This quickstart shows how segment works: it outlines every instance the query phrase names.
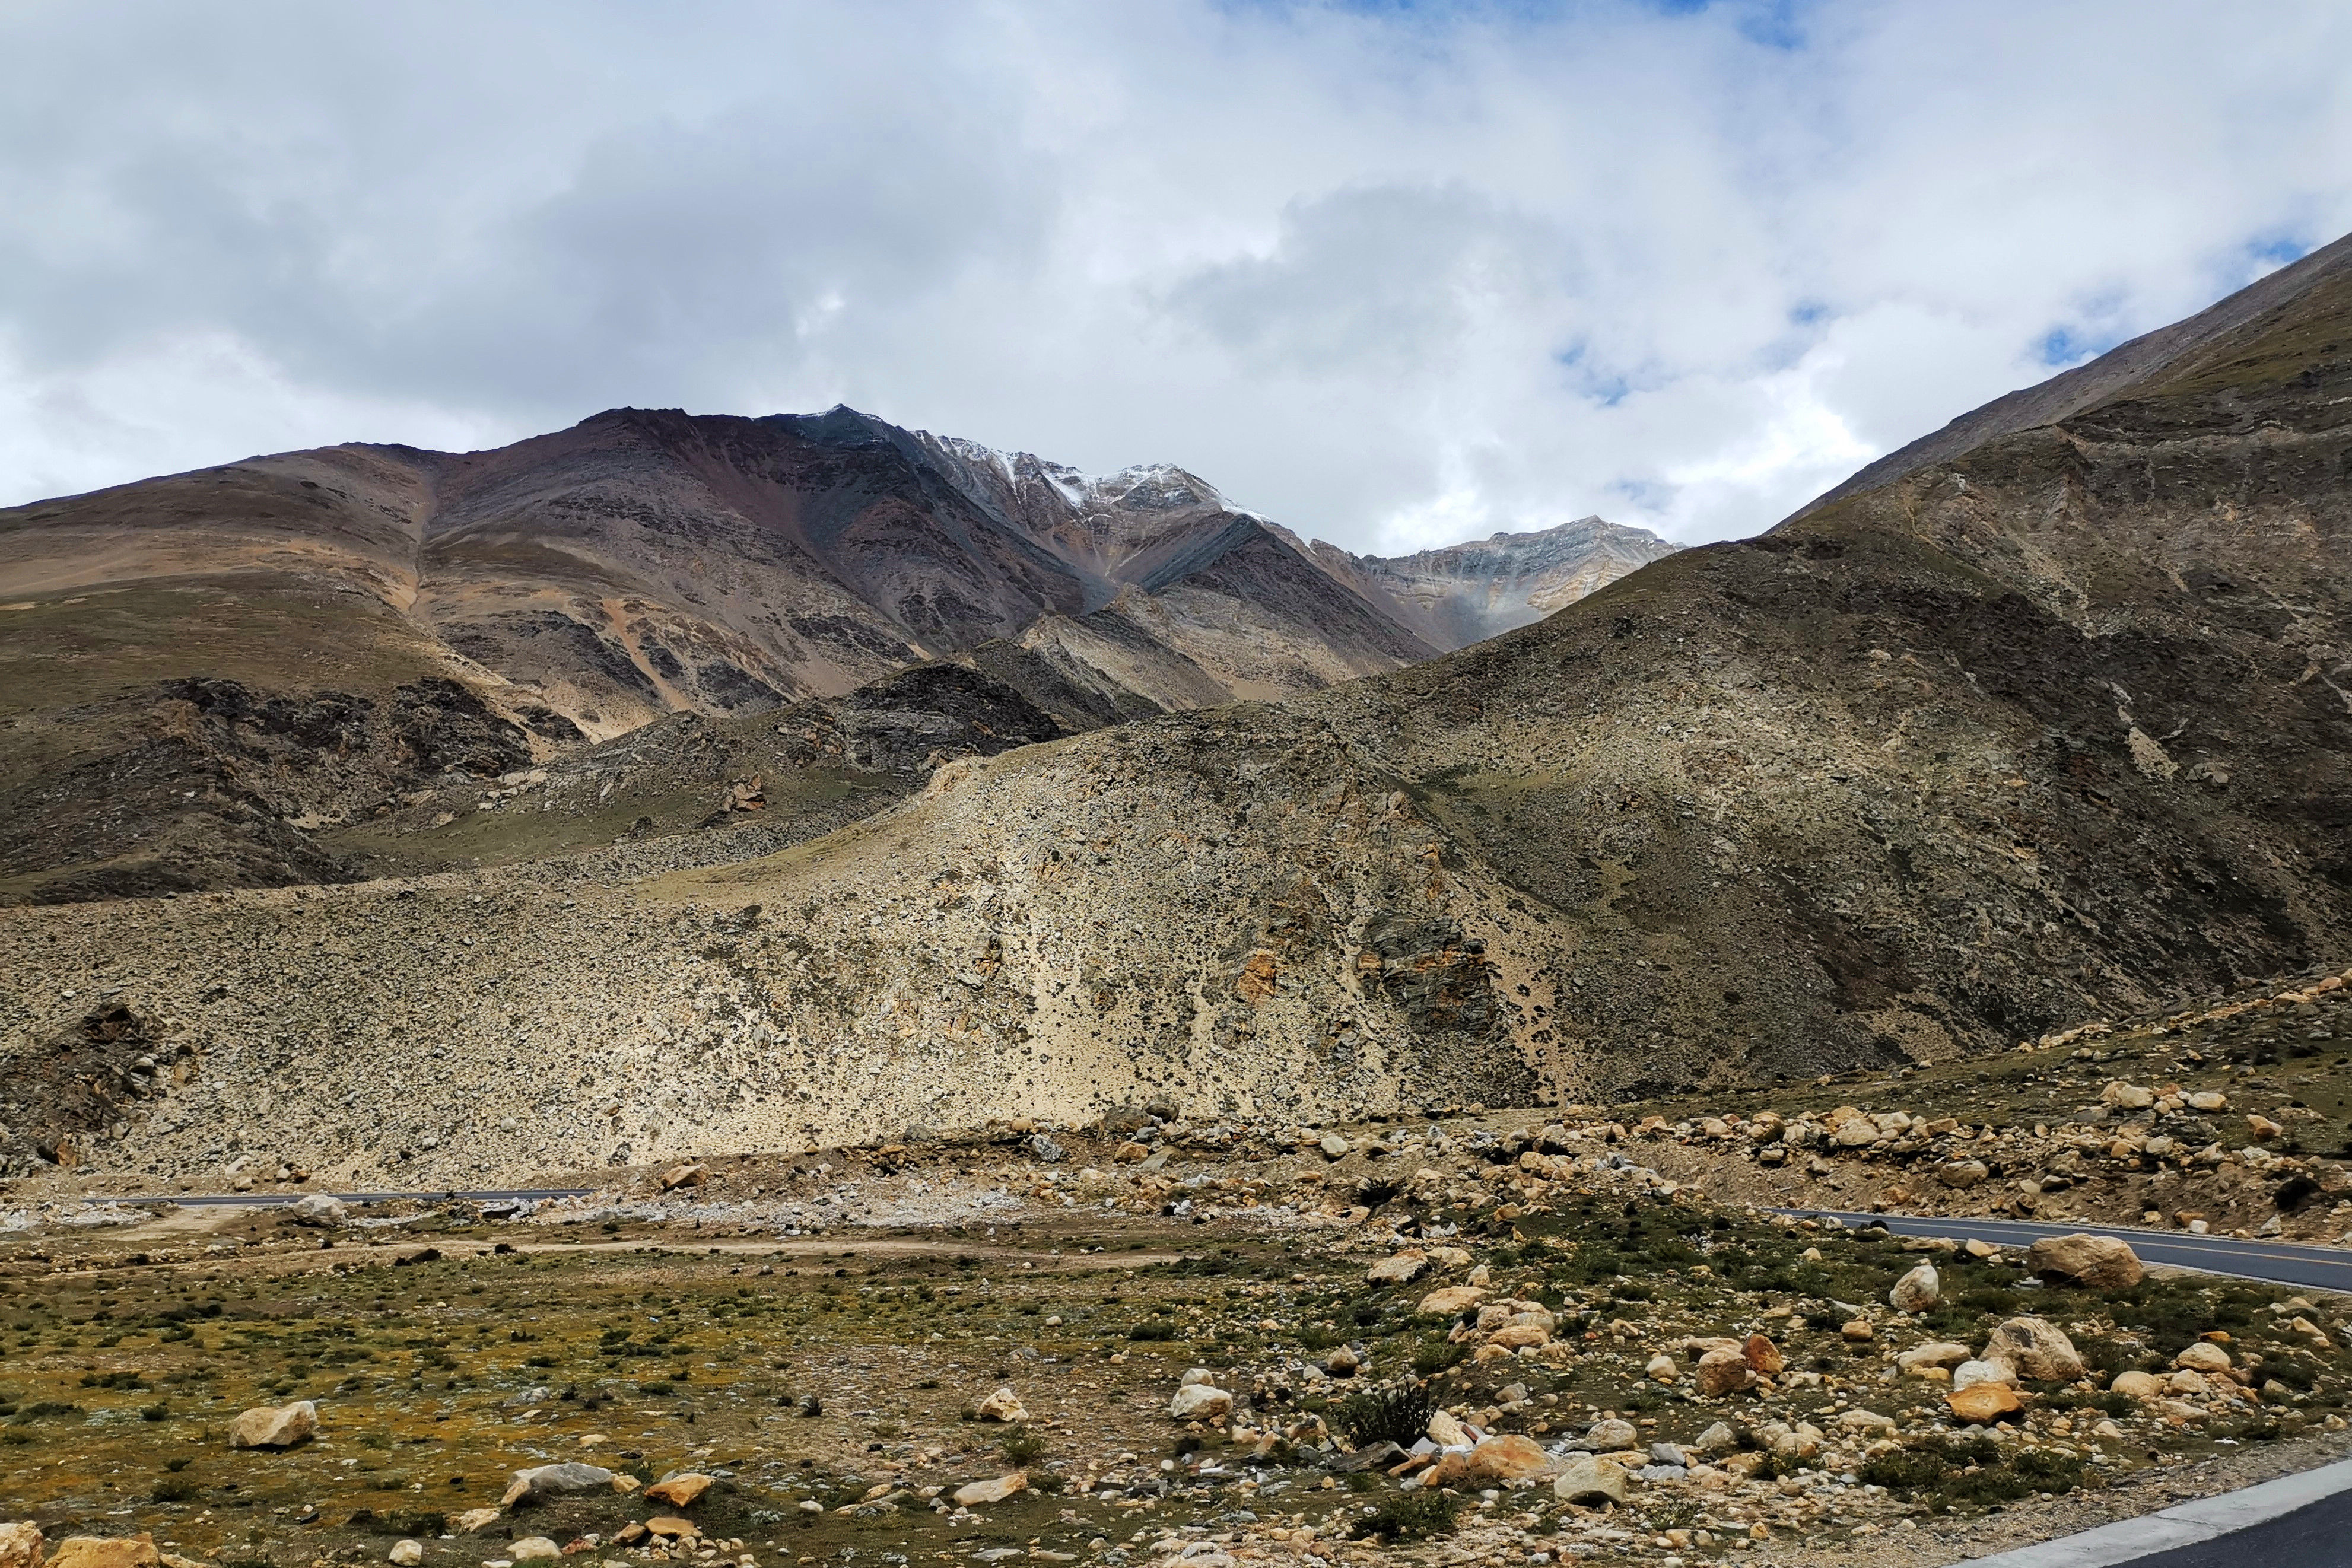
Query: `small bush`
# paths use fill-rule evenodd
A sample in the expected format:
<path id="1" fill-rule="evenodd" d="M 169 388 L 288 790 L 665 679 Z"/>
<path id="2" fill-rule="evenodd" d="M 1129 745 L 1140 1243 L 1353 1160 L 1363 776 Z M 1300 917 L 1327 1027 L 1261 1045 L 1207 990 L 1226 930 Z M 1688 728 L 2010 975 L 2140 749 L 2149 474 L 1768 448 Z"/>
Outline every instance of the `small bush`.
<path id="1" fill-rule="evenodd" d="M 1387 1545 L 1422 1540 L 1454 1531 L 1459 1500 L 1441 1491 L 1417 1490 L 1386 1498 L 1351 1529 L 1354 1540 L 1376 1540 Z"/>
<path id="2" fill-rule="evenodd" d="M 1175 1336 L 1175 1324 L 1167 1319 L 1150 1319 L 1131 1327 L 1128 1333 L 1129 1340 L 1139 1342 L 1171 1342 Z"/>
<path id="3" fill-rule="evenodd" d="M 1029 1466 L 1044 1456 L 1048 1447 L 1043 1439 L 1025 1430 L 1016 1429 L 1006 1437 L 1001 1445 L 1001 1450 L 1008 1462 L 1017 1468 Z"/>
<path id="4" fill-rule="evenodd" d="M 1332 1414 L 1332 1423 L 1359 1448 L 1384 1440 L 1408 1447 L 1423 1436 L 1436 1406 L 1433 1397 L 1423 1387 L 1404 1387 L 1383 1390 L 1370 1390 L 1349 1396 Z"/>
<path id="5" fill-rule="evenodd" d="M 1442 1339 L 1431 1339 L 1415 1349 L 1411 1359 L 1412 1369 L 1416 1375 L 1425 1377 L 1433 1376 L 1454 1366 L 1463 1361 L 1467 1354 L 1465 1347 L 1447 1343 Z"/>

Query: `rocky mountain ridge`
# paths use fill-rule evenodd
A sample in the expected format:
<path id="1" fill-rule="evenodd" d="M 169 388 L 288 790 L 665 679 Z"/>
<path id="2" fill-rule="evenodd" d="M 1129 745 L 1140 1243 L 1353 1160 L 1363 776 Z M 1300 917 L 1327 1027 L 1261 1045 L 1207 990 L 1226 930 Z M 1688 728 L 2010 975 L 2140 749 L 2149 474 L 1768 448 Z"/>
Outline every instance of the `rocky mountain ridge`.
<path id="1" fill-rule="evenodd" d="M 569 1163 L 854 1142 L 1016 1114 L 1074 1123 L 1156 1102 L 1190 1115 L 1314 1120 L 1438 1103 L 1620 1101 L 1958 1060 L 2089 1017 L 2119 1016 L 2352 952 L 2352 241 L 2290 267 L 2260 310 L 2217 307 L 2089 404 L 1822 505 L 1752 540 L 1676 552 L 1533 625 L 1436 659 L 1286 700 L 1167 715 L 943 765 L 893 808 L 762 858 L 634 879 L 552 863 L 426 880 L 10 913 L 0 920 L 0 961 L 22 982 L 0 1026 L 19 1041 L 56 1039 L 98 997 L 147 1018 L 194 1061 L 187 1077 L 90 1156 L 131 1172 L 212 1169 L 230 1146 L 264 1144 L 338 1182 L 395 1170 L 427 1185 Z"/>
<path id="2" fill-rule="evenodd" d="M 464 455 L 360 444 L 277 455 L 0 513 L 0 899 L 100 896 L 145 889 L 333 880 L 355 868 L 314 835 L 412 810 L 429 821 L 487 781 L 572 755 L 675 713 L 750 717 L 797 702 L 829 701 L 928 660 L 970 664 L 1073 732 L 1140 715 L 1293 694 L 1433 655 L 1438 622 L 1224 497 L 1203 480 L 1164 465 L 1094 479 L 1039 459 L 903 430 L 849 410 L 751 420 L 623 408 L 508 448 Z"/>

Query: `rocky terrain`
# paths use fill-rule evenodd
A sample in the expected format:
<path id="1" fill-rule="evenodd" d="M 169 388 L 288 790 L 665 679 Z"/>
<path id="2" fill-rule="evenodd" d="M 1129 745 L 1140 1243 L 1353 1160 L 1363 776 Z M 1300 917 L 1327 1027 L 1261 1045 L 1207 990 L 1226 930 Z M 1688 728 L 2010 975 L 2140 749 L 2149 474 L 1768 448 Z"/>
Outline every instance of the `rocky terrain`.
<path id="1" fill-rule="evenodd" d="M 2242 1283 L 2147 1277 L 2127 1249 L 2054 1242 L 2025 1255 L 1756 1215 L 1640 1163 L 1663 1144 L 1484 1116 L 1280 1129 L 1163 1119 L 1148 1110 L 1091 1133 L 1045 1134 L 1016 1124 L 818 1156 L 719 1159 L 614 1174 L 585 1197 L 535 1205 L 312 1200 L 278 1211 L 48 1207 L 0 1218 L 0 1542 L 21 1563 L 316 1562 L 461 1563 L 585 1554 L 605 1561 L 777 1563 L 879 1552 L 1222 1568 L 1246 1563 L 1569 1561 L 1939 1563 L 2340 1455 L 2352 1370 L 2343 1304 Z"/>

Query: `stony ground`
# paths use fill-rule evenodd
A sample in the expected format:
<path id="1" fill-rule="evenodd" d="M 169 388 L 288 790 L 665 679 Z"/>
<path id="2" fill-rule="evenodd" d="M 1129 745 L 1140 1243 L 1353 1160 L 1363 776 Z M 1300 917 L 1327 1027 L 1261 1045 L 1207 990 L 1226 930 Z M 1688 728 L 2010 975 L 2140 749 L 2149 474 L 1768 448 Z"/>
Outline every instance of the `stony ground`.
<path id="1" fill-rule="evenodd" d="M 983 1138 L 624 1173 L 588 1196 L 521 1211 L 418 1201 L 324 1213 L 32 1204 L 0 1223 L 0 1495 L 50 1538 L 150 1532 L 164 1552 L 214 1564 L 378 1561 L 409 1540 L 427 1564 L 512 1563 L 545 1548 L 604 1562 L 996 1562 L 1000 1556 L 1218 1568 L 1245 1561 L 1938 1563 L 2337 1456 L 2352 1384 L 2345 1302 L 2180 1276 L 2095 1291 L 2036 1280 L 2017 1259 L 1759 1217 L 1645 1163 L 1692 1143 L 1486 1116 L 1314 1129 L 1280 1152 L 1146 1121 L 1099 1141 L 1003 1126 Z M 2006 1322 L 2051 1323 L 2084 1364 L 2018 1369 L 2017 1411 L 1970 1423 L 1947 1399 Z M 319 1435 L 288 1450 L 231 1450 L 226 1433 L 240 1411 L 315 1401 Z M 517 1471 L 576 1459 L 622 1478 L 535 1505 L 499 1506 Z M 1919 1313 L 1895 1310 L 1889 1292 L 1924 1261 L 1939 1270 L 1938 1299 Z M 683 1472 L 712 1482 L 690 1505 L 645 1500 L 643 1488 Z M 1183 1419 L 1170 1414 L 1187 1375 L 1210 1385 Z M 1009 1423 L 982 1417 L 1002 1388 L 1019 1407 Z M 1020 1486 L 999 1501 L 960 1490 L 988 1481 Z"/>

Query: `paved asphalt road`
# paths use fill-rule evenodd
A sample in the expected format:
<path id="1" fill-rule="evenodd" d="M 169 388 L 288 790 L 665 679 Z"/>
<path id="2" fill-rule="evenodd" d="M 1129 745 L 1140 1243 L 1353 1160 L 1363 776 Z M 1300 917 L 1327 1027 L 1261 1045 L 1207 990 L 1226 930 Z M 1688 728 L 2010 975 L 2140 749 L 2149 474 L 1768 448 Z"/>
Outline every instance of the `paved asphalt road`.
<path id="1" fill-rule="evenodd" d="M 1780 1209 L 1776 1212 L 1805 1216 L 1832 1216 L 1850 1226 L 1882 1222 L 1897 1234 L 1963 1239 L 1975 1239 L 2020 1249 L 2041 1238 L 2084 1233 L 2116 1237 L 2128 1243 L 2143 1261 L 2294 1286 L 2352 1292 L 2352 1249 L 2299 1246 L 2262 1239 L 2244 1239 L 2084 1223 L 2045 1224 L 1984 1218 L 1920 1218 L 1821 1209 Z M 2352 1545 L 2348 1543 L 2341 1562 L 2352 1563 Z"/>
<path id="2" fill-rule="evenodd" d="M 2340 1492 L 2294 1511 L 2206 1542 L 2130 1559 L 2116 1568 L 2341 1568 L 2352 1560 L 2352 1492 Z"/>
<path id="3" fill-rule="evenodd" d="M 366 1204 L 403 1199 L 428 1201 L 454 1199 L 481 1202 L 551 1199 L 583 1196 L 593 1189 L 515 1189 L 464 1191 L 337 1193 L 328 1195 L 347 1203 Z M 185 1207 L 264 1207 L 294 1203 L 309 1194 L 232 1194 L 228 1195 L 164 1195 L 89 1199 L 95 1203 L 113 1202 L 125 1204 L 173 1203 Z"/>

